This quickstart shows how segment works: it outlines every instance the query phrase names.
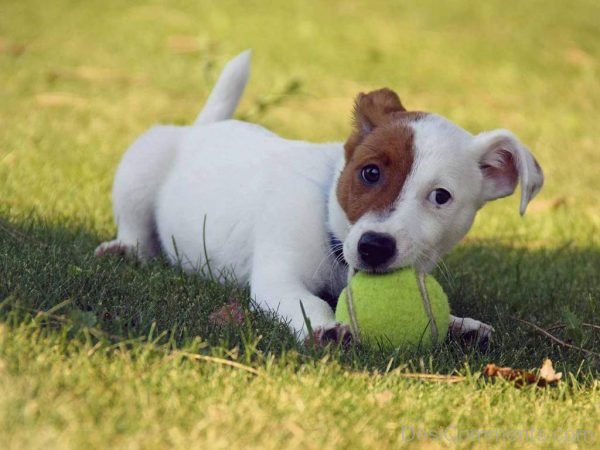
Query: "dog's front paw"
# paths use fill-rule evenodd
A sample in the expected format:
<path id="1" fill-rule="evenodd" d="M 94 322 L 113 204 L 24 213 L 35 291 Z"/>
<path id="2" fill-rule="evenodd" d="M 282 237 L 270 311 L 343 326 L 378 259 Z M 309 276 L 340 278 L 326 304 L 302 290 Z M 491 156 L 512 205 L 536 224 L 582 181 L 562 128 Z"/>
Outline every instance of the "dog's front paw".
<path id="1" fill-rule="evenodd" d="M 319 327 L 313 330 L 312 336 L 307 336 L 306 343 L 310 345 L 315 345 L 320 347 L 324 347 L 328 345 L 338 345 L 344 348 L 349 347 L 353 342 L 353 337 L 349 325 L 338 323 Z"/>
<path id="2" fill-rule="evenodd" d="M 492 326 L 471 318 L 462 318 L 451 316 L 451 320 L 449 328 L 450 335 L 456 339 L 468 345 L 477 345 L 480 349 L 485 351 L 489 347 L 489 343 L 495 330 Z"/>
<path id="3" fill-rule="evenodd" d="M 117 240 L 110 241 L 104 242 L 98 246 L 95 250 L 94 254 L 96 257 L 100 257 L 108 255 L 122 256 L 124 257 L 129 256 L 135 252 L 135 247 L 130 246 L 122 242 Z"/>

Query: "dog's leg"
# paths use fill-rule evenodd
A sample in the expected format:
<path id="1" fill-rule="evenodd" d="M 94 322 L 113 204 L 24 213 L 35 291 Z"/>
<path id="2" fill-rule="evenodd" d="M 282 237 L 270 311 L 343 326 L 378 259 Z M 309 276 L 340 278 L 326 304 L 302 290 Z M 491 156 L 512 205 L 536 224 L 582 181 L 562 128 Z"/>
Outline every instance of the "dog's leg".
<path id="1" fill-rule="evenodd" d="M 492 336 L 494 329 L 492 326 L 471 318 L 462 318 L 451 315 L 450 317 L 449 334 L 454 337 L 465 340 L 474 341 L 484 345 L 487 345 Z"/>
<path id="2" fill-rule="evenodd" d="M 348 326 L 337 323 L 331 307 L 322 299 L 312 294 L 306 286 L 296 277 L 287 275 L 280 269 L 253 271 L 251 285 L 252 296 L 260 309 L 273 312 L 293 330 L 299 340 L 309 342 L 313 340 L 319 345 L 324 345 L 328 343 L 347 343 L 352 337 Z M 313 333 L 311 337 L 309 330 Z"/>
<path id="3" fill-rule="evenodd" d="M 149 130 L 134 142 L 123 158 L 118 168 L 113 187 L 113 211 L 118 230 L 117 239 L 101 243 L 94 252 L 96 256 L 115 254 L 137 258 L 144 261 L 158 254 L 160 250 L 160 244 L 156 234 L 154 217 L 156 197 L 175 154 L 175 147 L 183 129 L 182 127 L 158 126 Z"/>

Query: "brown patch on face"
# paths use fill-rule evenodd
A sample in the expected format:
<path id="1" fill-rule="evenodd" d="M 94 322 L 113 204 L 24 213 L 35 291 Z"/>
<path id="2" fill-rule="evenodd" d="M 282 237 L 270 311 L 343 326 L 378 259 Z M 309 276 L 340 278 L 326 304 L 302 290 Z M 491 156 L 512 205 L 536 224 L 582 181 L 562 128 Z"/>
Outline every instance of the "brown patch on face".
<path id="1" fill-rule="evenodd" d="M 354 223 L 368 211 L 381 212 L 389 208 L 398 197 L 414 162 L 413 133 L 410 123 L 423 117 L 424 113 L 406 111 L 395 93 L 387 88 L 366 94 L 359 94 L 356 100 L 354 117 L 355 121 L 355 128 L 345 145 L 346 165 L 339 179 L 337 189 L 337 197 L 350 222 Z M 362 169 L 370 164 L 378 167 L 380 176 L 378 183 L 368 183 L 362 177 Z"/>

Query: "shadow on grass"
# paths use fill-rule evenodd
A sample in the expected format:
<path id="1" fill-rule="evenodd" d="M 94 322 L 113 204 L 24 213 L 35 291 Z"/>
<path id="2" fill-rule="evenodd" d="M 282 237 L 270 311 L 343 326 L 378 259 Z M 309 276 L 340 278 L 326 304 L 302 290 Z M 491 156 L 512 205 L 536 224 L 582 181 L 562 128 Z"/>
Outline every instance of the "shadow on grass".
<path id="1" fill-rule="evenodd" d="M 268 315 L 249 311 L 250 303 L 249 292 L 230 283 L 221 284 L 195 276 L 189 276 L 160 259 L 144 266 L 113 258 L 93 258 L 93 250 L 102 239 L 80 226 L 48 224 L 34 219 L 18 224 L 0 220 L 0 321 L 30 320 L 40 311 L 50 311 L 59 322 L 68 322 L 72 336 L 83 329 L 96 330 L 113 340 L 146 339 L 152 336 L 175 346 L 185 346 L 197 339 L 224 351 L 236 347 L 242 352 L 258 352 L 279 355 L 289 350 L 311 359 L 324 353 L 298 345 L 287 328 Z M 417 353 L 405 350 L 373 349 L 354 347 L 349 351 L 336 353 L 342 364 L 357 368 L 382 369 L 407 365 L 409 369 L 448 372 L 463 368 L 466 364 L 477 368 L 487 362 L 518 367 L 536 367 L 546 357 L 552 358 L 559 369 L 580 373 L 599 373 L 599 359 L 593 355 L 557 345 L 530 326 L 515 319 L 522 319 L 547 329 L 552 327 L 552 333 L 569 343 L 597 352 L 600 346 L 600 331 L 585 324 L 600 324 L 600 250 L 568 246 L 558 249 L 530 249 L 499 246 L 490 241 L 462 245 L 446 258 L 446 269 L 435 274 L 447 291 L 454 315 L 476 318 L 493 325 L 497 331 L 491 348 L 486 354 L 449 341 L 431 353 Z M 215 324 L 210 315 L 232 300 L 239 302 L 247 312 L 246 322 L 241 326 Z"/>

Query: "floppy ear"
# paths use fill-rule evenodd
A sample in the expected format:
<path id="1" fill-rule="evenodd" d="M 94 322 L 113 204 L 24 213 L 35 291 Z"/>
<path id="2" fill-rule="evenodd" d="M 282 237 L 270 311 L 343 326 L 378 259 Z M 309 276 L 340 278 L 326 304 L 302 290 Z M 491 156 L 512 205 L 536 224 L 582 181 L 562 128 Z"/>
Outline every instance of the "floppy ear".
<path id="1" fill-rule="evenodd" d="M 355 100 L 353 120 L 354 118 L 354 128 L 352 133 L 345 145 L 345 151 L 346 161 L 350 158 L 355 147 L 375 128 L 385 123 L 389 120 L 392 113 L 406 111 L 395 92 L 387 88 L 376 90 L 365 94 L 359 93 Z"/>
<path id="2" fill-rule="evenodd" d="M 529 202 L 541 189 L 544 179 L 542 169 L 531 153 L 510 131 L 501 129 L 478 134 L 474 139 L 475 153 L 484 179 L 482 193 L 482 200 L 487 201 L 507 196 L 513 193 L 519 181 L 521 185 L 520 215 L 524 214 Z"/>

